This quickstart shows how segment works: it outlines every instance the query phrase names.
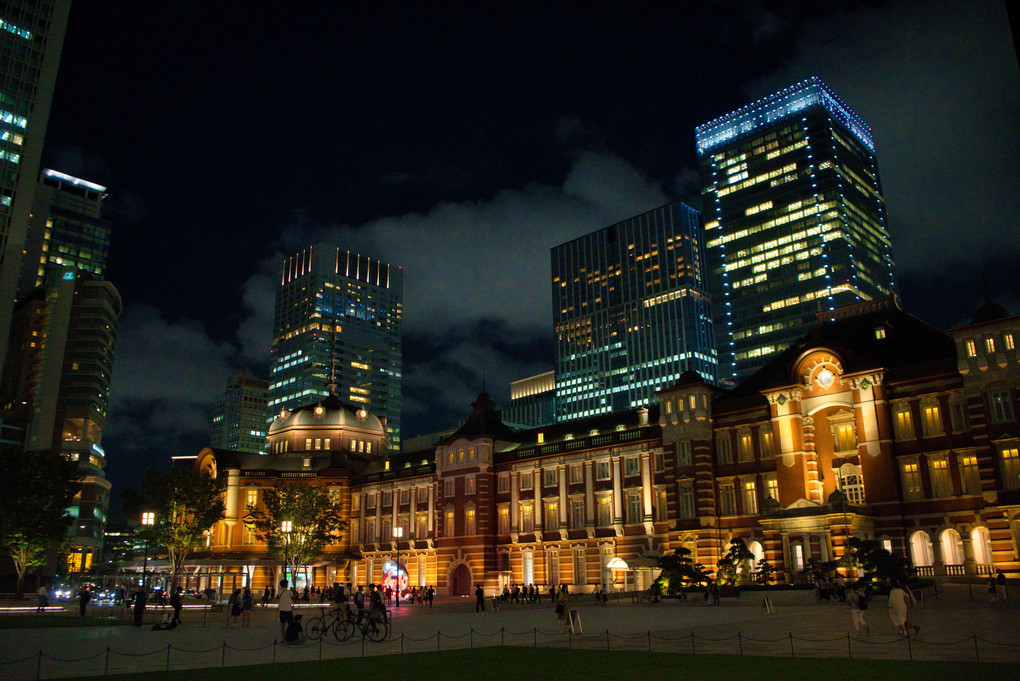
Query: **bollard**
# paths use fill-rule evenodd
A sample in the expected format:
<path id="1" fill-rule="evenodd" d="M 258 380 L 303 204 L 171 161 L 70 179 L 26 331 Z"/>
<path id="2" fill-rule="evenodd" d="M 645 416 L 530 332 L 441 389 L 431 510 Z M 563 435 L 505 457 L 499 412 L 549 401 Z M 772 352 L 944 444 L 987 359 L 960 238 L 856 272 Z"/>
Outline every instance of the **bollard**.
<path id="1" fill-rule="evenodd" d="M 975 632 L 973 636 L 975 652 L 976 662 L 980 662 L 980 655 L 979 653 L 978 640 Z"/>
<path id="2" fill-rule="evenodd" d="M 225 667 L 225 656 L 226 644 L 224 640 L 222 644 L 221 655 L 221 667 Z"/>
<path id="3" fill-rule="evenodd" d="M 111 646 L 107 645 L 104 666 L 104 676 L 109 676 L 109 667 L 110 647 Z"/>
<path id="4" fill-rule="evenodd" d="M 169 671 L 170 667 L 170 661 L 171 645 L 169 644 L 167 645 L 166 664 L 166 671 Z"/>
<path id="5" fill-rule="evenodd" d="M 41 649 L 38 654 L 37 661 L 37 668 L 36 677 L 37 681 L 41 678 L 41 668 L 43 653 Z"/>
<path id="6" fill-rule="evenodd" d="M 743 657 L 742 637 L 741 632 L 738 631 L 738 645 L 739 655 Z"/>
<path id="7" fill-rule="evenodd" d="M 789 635 L 791 648 L 791 658 L 795 657 L 794 642 L 792 634 L 790 631 Z"/>

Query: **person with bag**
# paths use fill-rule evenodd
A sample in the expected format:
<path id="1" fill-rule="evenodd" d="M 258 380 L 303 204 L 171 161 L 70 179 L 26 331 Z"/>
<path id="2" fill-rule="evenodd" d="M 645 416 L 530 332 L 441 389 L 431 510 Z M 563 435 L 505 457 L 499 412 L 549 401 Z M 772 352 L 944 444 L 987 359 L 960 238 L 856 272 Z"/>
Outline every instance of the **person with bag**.
<path id="1" fill-rule="evenodd" d="M 862 585 L 859 583 L 846 593 L 846 601 L 849 605 L 851 613 L 851 622 L 855 632 L 859 634 L 863 628 L 864 633 L 870 633 L 870 630 L 864 619 L 864 612 L 868 606 L 868 599 Z"/>

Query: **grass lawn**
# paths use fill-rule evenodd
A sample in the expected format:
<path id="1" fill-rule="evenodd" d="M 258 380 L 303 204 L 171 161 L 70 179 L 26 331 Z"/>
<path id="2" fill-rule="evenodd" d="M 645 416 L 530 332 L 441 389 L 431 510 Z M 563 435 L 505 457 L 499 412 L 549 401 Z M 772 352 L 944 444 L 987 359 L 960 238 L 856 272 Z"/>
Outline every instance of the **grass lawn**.
<path id="1" fill-rule="evenodd" d="M 626 651 L 576 651 L 546 648 L 500 648 L 496 647 L 440 652 L 324 661 L 117 675 L 109 677 L 118 681 L 249 681 L 253 679 L 272 679 L 276 681 L 303 681 L 365 674 L 383 678 L 387 681 L 419 681 L 429 679 L 448 681 L 519 681 L 523 679 L 640 681 L 680 676 L 695 681 L 738 679 L 742 681 L 816 681 L 821 678 L 830 681 L 892 681 L 940 678 L 1011 678 L 1017 667 L 1008 664 L 961 662 L 913 662 L 878 660 L 847 660 L 696 655 Z"/>
<path id="2" fill-rule="evenodd" d="M 125 626 L 131 623 L 130 619 L 110 617 L 87 617 L 72 616 L 65 614 L 31 613 L 16 615 L 0 615 L 0 630 L 7 629 L 15 629 L 65 627 L 116 626 Z"/>

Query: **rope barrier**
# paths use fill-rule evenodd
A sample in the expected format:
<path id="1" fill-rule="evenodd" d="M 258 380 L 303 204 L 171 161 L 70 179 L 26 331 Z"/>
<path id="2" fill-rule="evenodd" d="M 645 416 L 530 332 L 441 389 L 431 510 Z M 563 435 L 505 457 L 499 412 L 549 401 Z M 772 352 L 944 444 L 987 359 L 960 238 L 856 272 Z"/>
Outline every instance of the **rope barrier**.
<path id="1" fill-rule="evenodd" d="M 618 634 L 606 629 L 604 633 L 588 635 L 563 632 L 542 631 L 536 627 L 531 630 L 534 647 L 539 647 L 538 635 L 551 639 L 543 645 L 554 645 L 566 636 L 569 648 L 573 648 L 574 641 L 591 644 L 605 640 L 606 650 L 612 650 L 614 640 L 626 645 L 644 639 L 650 652 L 653 648 L 652 641 L 679 642 L 690 640 L 691 654 L 697 654 L 697 641 L 720 643 L 737 640 L 735 655 L 746 655 L 744 642 L 755 644 L 778 644 L 789 640 L 791 657 L 796 657 L 796 643 L 825 644 L 846 641 L 848 659 L 854 659 L 854 647 L 861 654 L 861 646 L 882 646 L 906 642 L 908 659 L 913 660 L 914 643 L 926 646 L 951 647 L 972 644 L 974 657 L 968 659 L 981 660 L 980 644 L 1010 649 L 1020 648 L 1020 644 L 985 639 L 975 633 L 968 637 L 949 641 L 920 640 L 910 636 L 885 640 L 873 640 L 856 637 L 848 633 L 840 637 L 822 638 L 795 636 L 791 631 L 784 637 L 762 639 L 746 636 L 738 631 L 735 635 L 723 637 L 700 636 L 693 631 L 683 636 L 664 636 L 648 631 L 637 634 Z M 210 654 L 221 650 L 221 666 L 226 666 L 226 650 L 249 653 L 273 648 L 273 662 L 277 661 L 278 642 L 252 647 L 233 646 L 224 641 L 219 646 L 203 649 L 190 649 L 168 644 L 153 651 L 135 652 L 115 650 L 107 644 L 103 650 L 87 656 L 70 658 L 49 655 L 41 650 L 35 654 L 16 659 L 0 661 L 0 668 L 36 662 L 36 678 L 40 677 L 43 661 L 59 663 L 80 663 L 104 657 L 104 674 L 109 672 L 111 654 L 129 658 L 140 658 L 166 653 L 165 664 L 159 665 L 168 670 L 172 667 L 172 657 L 177 659 L 176 667 L 188 666 L 179 656 Z M 475 636 L 481 637 L 480 646 L 488 645 L 485 640 L 500 636 L 497 646 L 504 646 L 506 634 L 519 637 L 528 635 L 528 631 L 514 632 L 504 628 L 491 632 L 482 632 L 472 628 L 466 633 L 455 636 L 438 630 L 434 635 L 422 638 L 410 637 L 403 633 L 399 635 L 399 652 L 391 650 L 405 655 L 405 641 L 410 644 L 426 643 L 434 637 L 439 651 L 443 637 L 452 641 L 468 639 L 470 648 L 475 648 Z M 325 637 L 318 639 L 318 659 L 323 659 L 323 642 L 329 646 L 346 648 L 359 643 L 356 639 L 348 641 L 334 641 Z M 366 656 L 365 637 L 361 637 L 361 658 Z M 817 654 L 818 650 L 812 652 L 802 650 L 802 654 Z M 392 637 L 386 642 L 397 643 L 397 637 Z"/>

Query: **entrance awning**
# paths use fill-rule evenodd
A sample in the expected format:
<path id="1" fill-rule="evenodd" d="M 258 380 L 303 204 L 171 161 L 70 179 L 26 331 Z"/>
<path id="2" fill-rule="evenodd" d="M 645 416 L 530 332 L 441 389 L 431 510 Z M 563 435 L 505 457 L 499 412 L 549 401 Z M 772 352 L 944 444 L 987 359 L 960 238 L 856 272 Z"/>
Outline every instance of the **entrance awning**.
<path id="1" fill-rule="evenodd" d="M 650 570 L 659 568 L 658 558 L 633 558 L 626 560 L 619 557 L 614 557 L 607 563 L 607 568 L 611 570 L 621 571 Z"/>

